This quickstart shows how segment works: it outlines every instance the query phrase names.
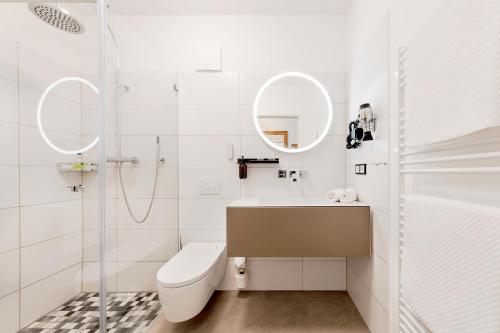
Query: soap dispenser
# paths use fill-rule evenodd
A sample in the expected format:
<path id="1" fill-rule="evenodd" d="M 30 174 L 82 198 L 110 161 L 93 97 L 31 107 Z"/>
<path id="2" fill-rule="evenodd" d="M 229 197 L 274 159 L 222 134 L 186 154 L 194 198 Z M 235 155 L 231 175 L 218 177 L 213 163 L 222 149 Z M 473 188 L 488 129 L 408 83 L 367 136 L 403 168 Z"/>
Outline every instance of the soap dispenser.
<path id="1" fill-rule="evenodd" d="M 239 178 L 242 179 L 247 179 L 247 167 L 246 163 L 242 162 L 240 162 L 239 167 Z"/>

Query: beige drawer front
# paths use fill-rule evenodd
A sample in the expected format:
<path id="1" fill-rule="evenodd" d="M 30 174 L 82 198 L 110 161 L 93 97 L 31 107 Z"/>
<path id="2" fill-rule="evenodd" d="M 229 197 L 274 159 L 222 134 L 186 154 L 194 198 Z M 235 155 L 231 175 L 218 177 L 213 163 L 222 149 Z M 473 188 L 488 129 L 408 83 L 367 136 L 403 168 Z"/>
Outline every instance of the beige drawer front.
<path id="1" fill-rule="evenodd" d="M 360 207 L 227 207 L 227 248 L 229 257 L 327 257 L 342 256 L 359 257 L 371 255 L 371 236 L 370 207 Z"/>

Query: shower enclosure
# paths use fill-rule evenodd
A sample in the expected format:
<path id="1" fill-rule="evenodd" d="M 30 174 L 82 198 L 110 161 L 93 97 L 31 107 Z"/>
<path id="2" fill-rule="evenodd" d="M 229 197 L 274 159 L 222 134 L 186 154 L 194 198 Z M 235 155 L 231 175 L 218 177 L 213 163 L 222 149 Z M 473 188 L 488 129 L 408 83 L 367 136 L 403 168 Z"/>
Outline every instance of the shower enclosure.
<path id="1" fill-rule="evenodd" d="M 0 282 L 0 332 L 14 332 L 28 328 L 83 329 L 105 331 L 113 328 L 146 329 L 158 313 L 159 305 L 156 295 L 156 271 L 178 250 L 177 93 L 173 88 L 178 75 L 152 71 L 137 71 L 126 65 L 130 57 L 120 47 L 120 33 L 113 29 L 113 24 L 120 26 L 120 20 L 106 0 L 51 3 L 36 1 L 0 3 L 0 39 L 3 47 L 0 56 L 0 144 L 5 152 L 0 160 L 0 261 L 3 266 Z"/>

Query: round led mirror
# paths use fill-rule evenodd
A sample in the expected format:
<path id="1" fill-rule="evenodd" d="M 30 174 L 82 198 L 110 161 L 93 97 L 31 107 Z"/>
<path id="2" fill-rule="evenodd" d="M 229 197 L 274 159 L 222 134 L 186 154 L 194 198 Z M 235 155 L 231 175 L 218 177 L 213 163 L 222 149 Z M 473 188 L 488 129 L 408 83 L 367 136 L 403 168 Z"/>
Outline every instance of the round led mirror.
<path id="1" fill-rule="evenodd" d="M 265 82 L 258 92 L 253 105 L 253 115 L 254 123 L 259 134 L 264 141 L 272 147 L 283 152 L 294 153 L 300 153 L 311 149 L 321 142 L 327 134 L 331 126 L 333 115 L 332 102 L 326 89 L 318 80 L 309 75 L 295 72 L 290 72 L 277 75 Z"/>
<path id="2" fill-rule="evenodd" d="M 46 133 L 43 123 L 42 118 L 42 113 L 44 104 L 47 97 L 52 90 L 59 85 L 66 82 L 74 81 L 82 83 L 86 85 L 92 89 L 98 95 L 100 90 L 87 80 L 80 77 L 64 77 L 50 84 L 43 93 L 39 101 L 36 114 L 36 117 L 39 131 L 44 141 L 53 149 L 58 152 L 62 154 L 69 155 L 75 155 L 83 153 L 87 151 L 96 145 L 99 140 L 98 136 L 87 146 L 83 148 L 74 150 L 70 150 L 64 149 L 58 146 L 50 140 Z"/>

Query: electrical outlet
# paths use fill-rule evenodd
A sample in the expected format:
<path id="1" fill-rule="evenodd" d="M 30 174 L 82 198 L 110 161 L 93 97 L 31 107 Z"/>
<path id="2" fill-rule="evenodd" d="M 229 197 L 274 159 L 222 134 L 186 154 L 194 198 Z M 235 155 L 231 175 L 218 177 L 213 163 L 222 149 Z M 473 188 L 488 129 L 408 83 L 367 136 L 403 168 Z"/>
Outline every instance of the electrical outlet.
<path id="1" fill-rule="evenodd" d="M 356 164 L 355 167 L 355 174 L 362 175 L 366 175 L 367 170 L 366 166 L 368 166 L 365 164 Z"/>
<path id="2" fill-rule="evenodd" d="M 206 178 L 200 180 L 200 189 L 199 194 L 202 195 L 215 195 L 220 194 L 220 179 Z"/>

